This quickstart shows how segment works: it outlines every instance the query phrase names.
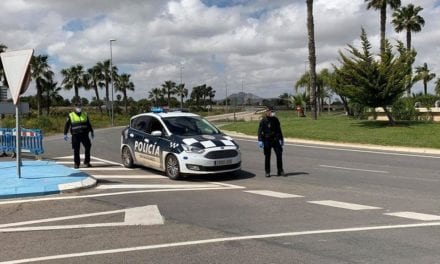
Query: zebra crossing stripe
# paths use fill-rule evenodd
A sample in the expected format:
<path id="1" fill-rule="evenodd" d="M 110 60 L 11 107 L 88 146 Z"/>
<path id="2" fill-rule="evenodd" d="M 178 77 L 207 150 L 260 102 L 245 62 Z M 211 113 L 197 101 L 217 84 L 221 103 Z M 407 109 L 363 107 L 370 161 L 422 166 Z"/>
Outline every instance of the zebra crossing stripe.
<path id="1" fill-rule="evenodd" d="M 394 216 L 399 217 L 417 220 L 426 221 L 436 221 L 440 220 L 440 216 L 438 215 L 425 214 L 421 213 L 411 212 L 397 212 L 393 213 L 385 213 L 384 215 Z"/>
<path id="2" fill-rule="evenodd" d="M 267 196 L 278 198 L 294 198 L 303 197 L 303 196 L 292 194 L 278 192 L 266 190 L 249 190 L 244 192 L 250 193 Z"/>
<path id="3" fill-rule="evenodd" d="M 383 208 L 377 207 L 364 205 L 349 203 L 336 201 L 330 200 L 323 200 L 321 201 L 306 201 L 309 203 L 327 206 L 340 208 L 344 209 L 355 210 L 366 210 L 381 209 Z"/>

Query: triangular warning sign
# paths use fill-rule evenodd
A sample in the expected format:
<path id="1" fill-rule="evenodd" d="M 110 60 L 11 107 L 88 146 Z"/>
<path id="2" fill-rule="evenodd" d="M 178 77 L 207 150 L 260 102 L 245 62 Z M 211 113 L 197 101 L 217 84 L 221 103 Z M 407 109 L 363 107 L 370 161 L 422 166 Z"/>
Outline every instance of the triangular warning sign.
<path id="1" fill-rule="evenodd" d="M 30 71 L 29 64 L 33 54 L 34 50 L 29 48 L 28 50 L 24 50 L 5 52 L 0 54 L 3 65 L 4 71 L 7 79 L 14 104 L 17 104 L 20 94 L 24 93 L 28 86 L 30 81 Z"/>

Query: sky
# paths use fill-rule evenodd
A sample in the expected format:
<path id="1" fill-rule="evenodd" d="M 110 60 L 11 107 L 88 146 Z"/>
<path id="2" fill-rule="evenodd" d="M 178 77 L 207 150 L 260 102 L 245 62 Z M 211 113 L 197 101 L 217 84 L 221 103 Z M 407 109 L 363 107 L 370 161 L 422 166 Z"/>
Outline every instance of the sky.
<path id="1" fill-rule="evenodd" d="M 228 95 L 242 91 L 266 98 L 277 97 L 284 93 L 295 94 L 294 84 L 308 67 L 308 51 L 305 0 L 123 0 L 0 0 L 0 43 L 7 46 L 8 50 L 35 49 L 35 55 L 48 55 L 50 64 L 60 85 L 62 80 L 60 70 L 80 63 L 87 69 L 98 62 L 112 58 L 113 64 L 118 67 L 120 73 L 129 73 L 136 90 L 127 94 L 136 100 L 148 97 L 148 92 L 168 80 L 178 83 L 183 82 L 188 89 L 201 84 L 207 84 L 216 90 L 215 99 L 221 99 Z M 366 8 L 365 0 L 314 0 L 314 13 L 317 71 L 338 64 L 338 51 L 346 52 L 347 44 L 358 46 L 362 26 L 366 31 L 375 54 L 379 52 L 379 11 Z M 415 67 L 427 62 L 429 69 L 440 77 L 440 0 L 402 0 L 402 5 L 413 4 L 424 8 L 420 15 L 424 17 L 426 23 L 421 32 L 412 34 L 412 45 L 418 52 Z M 388 9 L 386 35 L 394 45 L 398 39 L 405 43 L 406 32 L 396 33 L 391 23 L 392 11 Z M 93 96 L 92 92 L 80 90 L 80 96 L 89 98 Z M 25 95 L 36 94 L 32 83 Z M 68 98 L 73 97 L 73 92 L 62 91 L 62 95 Z M 417 84 L 412 92 L 419 92 L 423 89 L 421 84 Z M 433 92 L 434 80 L 429 83 L 428 91 Z"/>

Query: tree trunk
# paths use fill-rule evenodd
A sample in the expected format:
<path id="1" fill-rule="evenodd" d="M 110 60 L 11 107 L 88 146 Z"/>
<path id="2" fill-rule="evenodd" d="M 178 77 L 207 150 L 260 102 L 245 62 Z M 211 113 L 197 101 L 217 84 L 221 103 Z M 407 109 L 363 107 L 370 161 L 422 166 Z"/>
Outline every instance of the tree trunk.
<path id="1" fill-rule="evenodd" d="M 387 1 L 383 1 L 382 8 L 381 6 L 380 13 L 380 52 L 382 55 L 385 51 L 385 41 L 386 23 L 386 7 Z"/>
<path id="2" fill-rule="evenodd" d="M 390 113 L 386 106 L 381 107 L 383 108 L 385 113 L 386 113 L 387 117 L 388 117 L 389 123 L 392 126 L 396 125 L 395 124 L 394 120 L 391 114 L 391 111 Z"/>
<path id="3" fill-rule="evenodd" d="M 314 30 L 313 7 L 313 0 L 306 0 L 307 6 L 307 18 L 308 38 L 309 60 L 310 71 L 311 79 L 311 95 L 310 99 L 312 110 L 312 118 L 317 121 L 317 112 L 316 89 L 316 58 L 315 47 Z"/>

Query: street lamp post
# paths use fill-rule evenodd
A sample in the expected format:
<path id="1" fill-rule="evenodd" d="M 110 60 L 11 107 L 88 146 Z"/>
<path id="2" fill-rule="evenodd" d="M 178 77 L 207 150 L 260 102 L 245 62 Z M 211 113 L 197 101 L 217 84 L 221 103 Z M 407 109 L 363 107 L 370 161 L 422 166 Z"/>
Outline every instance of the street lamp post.
<path id="1" fill-rule="evenodd" d="M 112 42 L 116 41 L 116 39 L 111 39 L 109 40 L 110 48 L 110 68 L 111 86 L 111 123 L 113 127 L 114 125 L 114 94 L 113 77 L 113 73 L 112 56 Z"/>

